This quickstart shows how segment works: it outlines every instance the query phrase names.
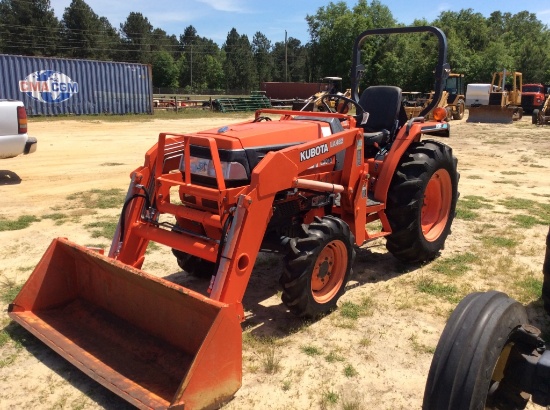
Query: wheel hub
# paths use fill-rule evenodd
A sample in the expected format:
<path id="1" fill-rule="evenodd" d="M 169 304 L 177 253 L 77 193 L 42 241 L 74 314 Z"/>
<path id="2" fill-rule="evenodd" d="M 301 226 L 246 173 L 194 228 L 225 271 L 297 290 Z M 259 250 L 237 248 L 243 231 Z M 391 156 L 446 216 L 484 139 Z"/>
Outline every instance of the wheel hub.
<path id="1" fill-rule="evenodd" d="M 339 240 L 335 240 L 328 243 L 321 251 L 316 260 L 311 279 L 311 287 L 313 298 L 319 303 L 324 303 L 332 299 L 339 290 L 344 279 L 347 267 L 347 252 L 345 244 Z"/>
<path id="2" fill-rule="evenodd" d="M 421 212 L 421 219 L 422 231 L 426 240 L 432 242 L 438 239 L 444 230 L 449 217 L 452 199 L 452 186 L 450 174 L 444 169 L 438 169 L 432 176 L 428 182 L 425 191 L 424 200 Z"/>

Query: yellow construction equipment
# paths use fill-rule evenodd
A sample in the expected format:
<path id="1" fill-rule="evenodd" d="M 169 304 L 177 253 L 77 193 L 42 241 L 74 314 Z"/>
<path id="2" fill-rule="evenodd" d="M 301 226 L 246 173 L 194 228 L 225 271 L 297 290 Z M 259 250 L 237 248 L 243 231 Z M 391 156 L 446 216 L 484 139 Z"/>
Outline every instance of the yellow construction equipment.
<path id="1" fill-rule="evenodd" d="M 449 73 L 449 77 L 446 80 L 445 86 L 440 98 L 434 108 L 439 107 L 444 108 L 447 112 L 446 120 L 459 120 L 463 119 L 465 108 L 464 81 L 464 74 L 454 73 Z M 431 91 L 428 95 L 422 96 L 420 92 L 403 92 L 405 110 L 409 119 L 416 117 L 420 112 L 432 102 L 435 92 Z M 431 119 L 433 110 L 424 115 L 426 119 Z"/>
<path id="2" fill-rule="evenodd" d="M 532 124 L 541 125 L 550 124 L 550 94 L 549 94 L 544 103 L 541 109 L 537 109 L 533 110 L 532 117 Z"/>
<path id="3" fill-rule="evenodd" d="M 489 96 L 488 101 L 488 105 L 470 105 L 469 112 L 468 122 L 499 123 L 511 123 L 522 118 L 523 112 L 521 104 L 522 73 L 518 72 L 513 72 L 508 76 L 508 71 L 504 70 L 493 74 L 491 85 L 488 90 Z M 511 82 L 506 80 L 511 78 Z"/>

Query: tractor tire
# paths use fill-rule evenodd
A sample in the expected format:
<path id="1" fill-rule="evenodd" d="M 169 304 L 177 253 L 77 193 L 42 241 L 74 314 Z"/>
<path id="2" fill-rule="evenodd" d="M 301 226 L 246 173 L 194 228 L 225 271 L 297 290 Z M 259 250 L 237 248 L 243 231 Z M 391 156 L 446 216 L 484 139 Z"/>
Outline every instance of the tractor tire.
<path id="1" fill-rule="evenodd" d="M 398 259 L 407 263 L 418 263 L 427 261 L 435 258 L 443 247 L 450 230 L 455 214 L 455 210 L 458 196 L 458 186 L 459 174 L 457 170 L 457 159 L 453 156 L 451 147 L 436 141 L 428 140 L 412 144 L 402 158 L 389 187 L 386 212 L 392 231 L 391 235 L 387 236 L 386 248 Z"/>
<path id="2" fill-rule="evenodd" d="M 175 249 L 172 249 L 172 253 L 173 253 L 177 260 L 178 266 L 187 273 L 196 277 L 205 278 L 210 278 L 214 273 L 215 264 L 211 262 Z"/>
<path id="3" fill-rule="evenodd" d="M 541 112 L 537 109 L 534 109 L 532 113 L 532 124 L 537 125 L 539 122 L 539 112 Z"/>
<path id="4" fill-rule="evenodd" d="M 456 104 L 456 110 L 454 111 L 453 112 L 452 116 L 453 120 L 462 120 L 464 116 L 465 108 L 465 104 L 463 100 L 461 98 Z"/>
<path id="5" fill-rule="evenodd" d="M 510 350 L 514 345 L 508 341 L 513 331 L 521 325 L 528 323 L 526 311 L 522 305 L 501 292 L 491 291 L 485 293 L 477 292 L 466 296 L 458 305 L 450 317 L 443 331 L 432 360 L 427 380 L 422 410 L 449 410 L 498 409 L 503 410 L 524 409 L 529 398 L 521 395 L 519 389 L 497 375 L 502 374 Z"/>
<path id="6" fill-rule="evenodd" d="M 332 216 L 327 216 L 322 218 L 316 217 L 307 229 L 307 236 L 303 238 L 292 238 L 289 243 L 289 250 L 284 259 L 285 268 L 280 280 L 282 288 L 282 301 L 292 313 L 300 317 L 315 318 L 329 312 L 335 308 L 338 300 L 345 291 L 345 286 L 352 273 L 352 267 L 355 256 L 354 237 L 346 223 L 340 219 Z"/>
<path id="7" fill-rule="evenodd" d="M 543 267 L 543 275 L 542 298 L 543 302 L 545 311 L 550 315 L 550 227 L 546 240 L 546 249 L 544 262 Z"/>

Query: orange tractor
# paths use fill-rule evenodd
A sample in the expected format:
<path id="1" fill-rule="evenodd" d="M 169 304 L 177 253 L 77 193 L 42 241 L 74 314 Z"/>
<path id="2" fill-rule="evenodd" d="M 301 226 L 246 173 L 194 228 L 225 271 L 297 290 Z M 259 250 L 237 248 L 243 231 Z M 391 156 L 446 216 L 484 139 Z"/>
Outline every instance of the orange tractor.
<path id="1" fill-rule="evenodd" d="M 454 218 L 458 181 L 457 162 L 450 147 L 436 140 L 421 140 L 424 134 L 450 135 L 445 110 L 435 110 L 432 122 L 420 117 L 405 119 L 399 87 L 374 85 L 352 99 L 339 95 L 326 95 L 327 112 L 307 112 L 266 109 L 257 111 L 254 120 L 191 134 L 160 134 L 158 142 L 146 153 L 144 165 L 135 169 L 108 257 L 62 238 L 55 239 L 8 310 L 10 317 L 95 380 L 139 408 L 191 409 L 212 407 L 229 400 L 241 385 L 243 298 L 259 251 L 266 250 L 283 252 L 285 269 L 280 278 L 283 301 L 291 312 L 302 317 L 316 317 L 334 309 L 352 273 L 355 248 L 374 238 L 387 237 L 387 249 L 402 261 L 416 263 L 435 258 L 442 249 Z M 212 276 L 202 294 L 140 270 L 149 240 L 170 247 L 185 271 Z M 434 26 L 369 30 L 355 40 L 352 90 L 357 90 L 361 72 L 361 45 L 367 36 L 410 33 L 433 34 L 439 40 L 436 74 L 436 93 L 440 93 L 449 69 L 446 59 L 446 37 Z M 356 115 L 338 113 L 328 108 L 348 105 L 331 103 L 336 97 L 356 107 Z M 367 229 L 368 224 L 379 220 L 376 230 Z"/>

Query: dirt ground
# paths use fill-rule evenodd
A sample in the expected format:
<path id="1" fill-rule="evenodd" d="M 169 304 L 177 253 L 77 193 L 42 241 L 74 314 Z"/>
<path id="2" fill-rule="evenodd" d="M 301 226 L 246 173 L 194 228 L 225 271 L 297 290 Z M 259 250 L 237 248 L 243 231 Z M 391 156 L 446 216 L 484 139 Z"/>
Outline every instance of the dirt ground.
<path id="1" fill-rule="evenodd" d="M 483 204 L 475 209 L 475 218 L 457 215 L 445 247 L 439 258 L 425 266 L 405 267 L 386 251 L 384 239 L 367 243 L 358 251 L 352 280 L 338 305 L 362 306 L 358 316 L 346 315 L 343 307 L 315 322 L 304 322 L 292 316 L 281 303 L 278 278 L 283 266 L 278 255 L 263 255 L 259 258 L 244 301 L 247 317 L 243 324 L 243 386 L 223 409 L 420 409 L 432 355 L 447 318 L 460 299 L 470 292 L 497 289 L 505 291 L 527 305 L 531 320 L 549 334 L 550 326 L 542 313 L 538 297 L 521 285 L 529 278 L 539 290 L 547 224 L 536 222 L 526 227 L 518 225 L 516 216 L 529 211 L 506 206 L 514 199 L 527 200 L 531 211 L 541 209 L 548 211 L 550 200 L 550 128 L 531 125 L 530 117 L 510 125 L 474 124 L 463 121 L 451 121 L 451 139 L 444 139 L 458 159 L 460 202 Z M 35 220 L 23 229 L 0 231 L 0 282 L 5 288 L 25 281 L 54 237 L 66 237 L 79 244 L 108 247 L 111 240 L 94 234 L 92 223 L 116 220 L 120 210 L 118 206 L 90 209 L 84 202 L 91 190 L 120 190 L 121 202 L 128 186 L 130 172 L 143 163 L 144 153 L 156 142 L 159 132 L 187 132 L 224 125 L 237 120 L 221 117 L 207 120 L 153 120 L 145 122 L 115 122 L 68 120 L 29 123 L 29 132 L 39 140 L 36 154 L 0 161 L 0 195 L 3 199 L 0 220 L 15 220 L 22 216 L 34 216 Z M 128 404 L 83 374 L 9 319 L 6 313 L 8 301 L 4 299 L 0 320 L 0 409 L 112 409 L 131 408 Z M 177 278 L 184 275 L 169 251 L 158 246 L 148 252 L 143 269 L 158 276 Z M 441 273 L 438 263 L 455 260 L 464 254 L 472 256 L 458 275 Z M 428 292 L 422 284 L 446 285 L 451 294 Z M 512 240 L 512 246 L 493 245 L 489 239 L 498 237 Z M 208 283 L 193 278 L 197 287 L 206 289 Z"/>

